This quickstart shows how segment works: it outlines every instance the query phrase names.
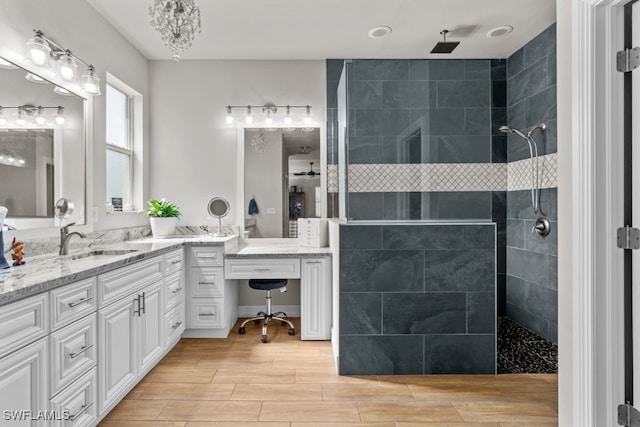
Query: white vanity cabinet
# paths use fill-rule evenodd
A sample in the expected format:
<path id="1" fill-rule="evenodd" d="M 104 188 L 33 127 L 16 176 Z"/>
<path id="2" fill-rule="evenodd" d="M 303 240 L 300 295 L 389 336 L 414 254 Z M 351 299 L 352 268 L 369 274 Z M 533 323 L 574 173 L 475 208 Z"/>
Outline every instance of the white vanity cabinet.
<path id="1" fill-rule="evenodd" d="M 331 259 L 327 257 L 310 257 L 301 259 L 301 340 L 329 340 L 331 334 L 332 314 Z"/>
<path id="2" fill-rule="evenodd" d="M 144 374 L 155 365 L 164 352 L 164 329 L 163 270 L 164 262 L 163 257 L 156 257 L 146 261 L 138 263 L 98 276 L 98 294 L 103 296 L 103 303 L 98 310 L 99 340 L 100 345 L 99 360 L 99 411 L 101 416 L 113 407 L 129 390 L 137 381 L 138 377 Z M 120 299 L 115 299 L 112 295 L 118 295 Z"/>
<path id="3" fill-rule="evenodd" d="M 226 338 L 238 317 L 238 291 L 235 281 L 226 279 L 224 275 L 224 248 L 220 246 L 201 246 L 197 247 L 187 247 L 188 270 L 186 275 L 187 289 L 187 324 L 184 336 L 189 337 Z"/>
<path id="4" fill-rule="evenodd" d="M 165 301 L 163 313 L 164 330 L 166 347 L 172 348 L 181 337 L 186 325 L 185 312 L 185 305 L 186 295 L 184 266 L 184 251 L 182 249 L 164 255 L 165 269 Z"/>

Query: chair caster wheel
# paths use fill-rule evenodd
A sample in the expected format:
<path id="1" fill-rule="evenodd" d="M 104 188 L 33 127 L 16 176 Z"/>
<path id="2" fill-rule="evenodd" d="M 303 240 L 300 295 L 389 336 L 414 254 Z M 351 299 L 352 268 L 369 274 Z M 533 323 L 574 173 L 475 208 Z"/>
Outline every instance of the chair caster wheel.
<path id="1" fill-rule="evenodd" d="M 238 333 L 242 335 L 245 334 L 245 329 L 244 327 L 240 327 L 238 331 Z"/>
<path id="2" fill-rule="evenodd" d="M 291 336 L 295 335 L 295 330 L 294 328 L 290 328 L 288 331 L 288 334 Z"/>
<path id="3" fill-rule="evenodd" d="M 266 343 L 267 341 L 267 337 L 266 335 L 262 335 L 261 337 L 261 341 L 262 343 Z"/>
<path id="4" fill-rule="evenodd" d="M 261 320 L 259 319 L 255 319 L 254 322 L 254 324 L 258 325 L 259 323 L 260 325 Z"/>

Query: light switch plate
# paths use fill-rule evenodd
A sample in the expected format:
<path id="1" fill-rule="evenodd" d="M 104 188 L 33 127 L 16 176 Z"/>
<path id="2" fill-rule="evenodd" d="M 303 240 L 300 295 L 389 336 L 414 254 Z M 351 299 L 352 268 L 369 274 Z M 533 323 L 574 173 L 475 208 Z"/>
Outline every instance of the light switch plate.
<path id="1" fill-rule="evenodd" d="M 276 209 L 274 208 L 267 208 L 267 214 L 270 215 L 275 215 L 276 211 Z"/>

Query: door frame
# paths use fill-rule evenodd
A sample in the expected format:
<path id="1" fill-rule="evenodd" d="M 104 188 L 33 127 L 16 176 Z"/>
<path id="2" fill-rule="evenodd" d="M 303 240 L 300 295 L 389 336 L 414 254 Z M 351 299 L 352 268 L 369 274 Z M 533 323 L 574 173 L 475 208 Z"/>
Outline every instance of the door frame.
<path id="1" fill-rule="evenodd" d="M 623 226 L 623 115 L 623 74 L 615 71 L 615 53 L 624 47 L 622 23 L 624 7 L 631 0 L 571 0 L 571 83 L 564 79 L 564 84 L 571 86 L 571 146 L 564 164 L 569 165 L 571 172 L 565 182 L 570 188 L 569 214 L 564 216 L 570 242 L 562 242 L 569 248 L 565 253 L 571 255 L 570 272 L 566 272 L 569 301 L 560 298 L 561 308 L 571 310 L 571 330 L 560 334 L 560 381 L 560 424 L 570 421 L 573 426 L 617 426 L 617 406 L 624 402 L 623 265 L 623 251 L 616 247 L 615 228 Z"/>

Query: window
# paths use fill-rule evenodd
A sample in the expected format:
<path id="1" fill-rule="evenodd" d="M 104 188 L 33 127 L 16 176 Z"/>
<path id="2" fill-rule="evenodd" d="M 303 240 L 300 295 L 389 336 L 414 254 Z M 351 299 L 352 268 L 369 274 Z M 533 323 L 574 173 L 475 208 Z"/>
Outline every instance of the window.
<path id="1" fill-rule="evenodd" d="M 122 211 L 135 211 L 143 207 L 143 181 L 144 177 L 143 144 L 143 96 L 138 92 L 114 76 L 107 72 L 106 97 L 106 202 L 112 204 L 112 198 L 122 198 Z"/>

